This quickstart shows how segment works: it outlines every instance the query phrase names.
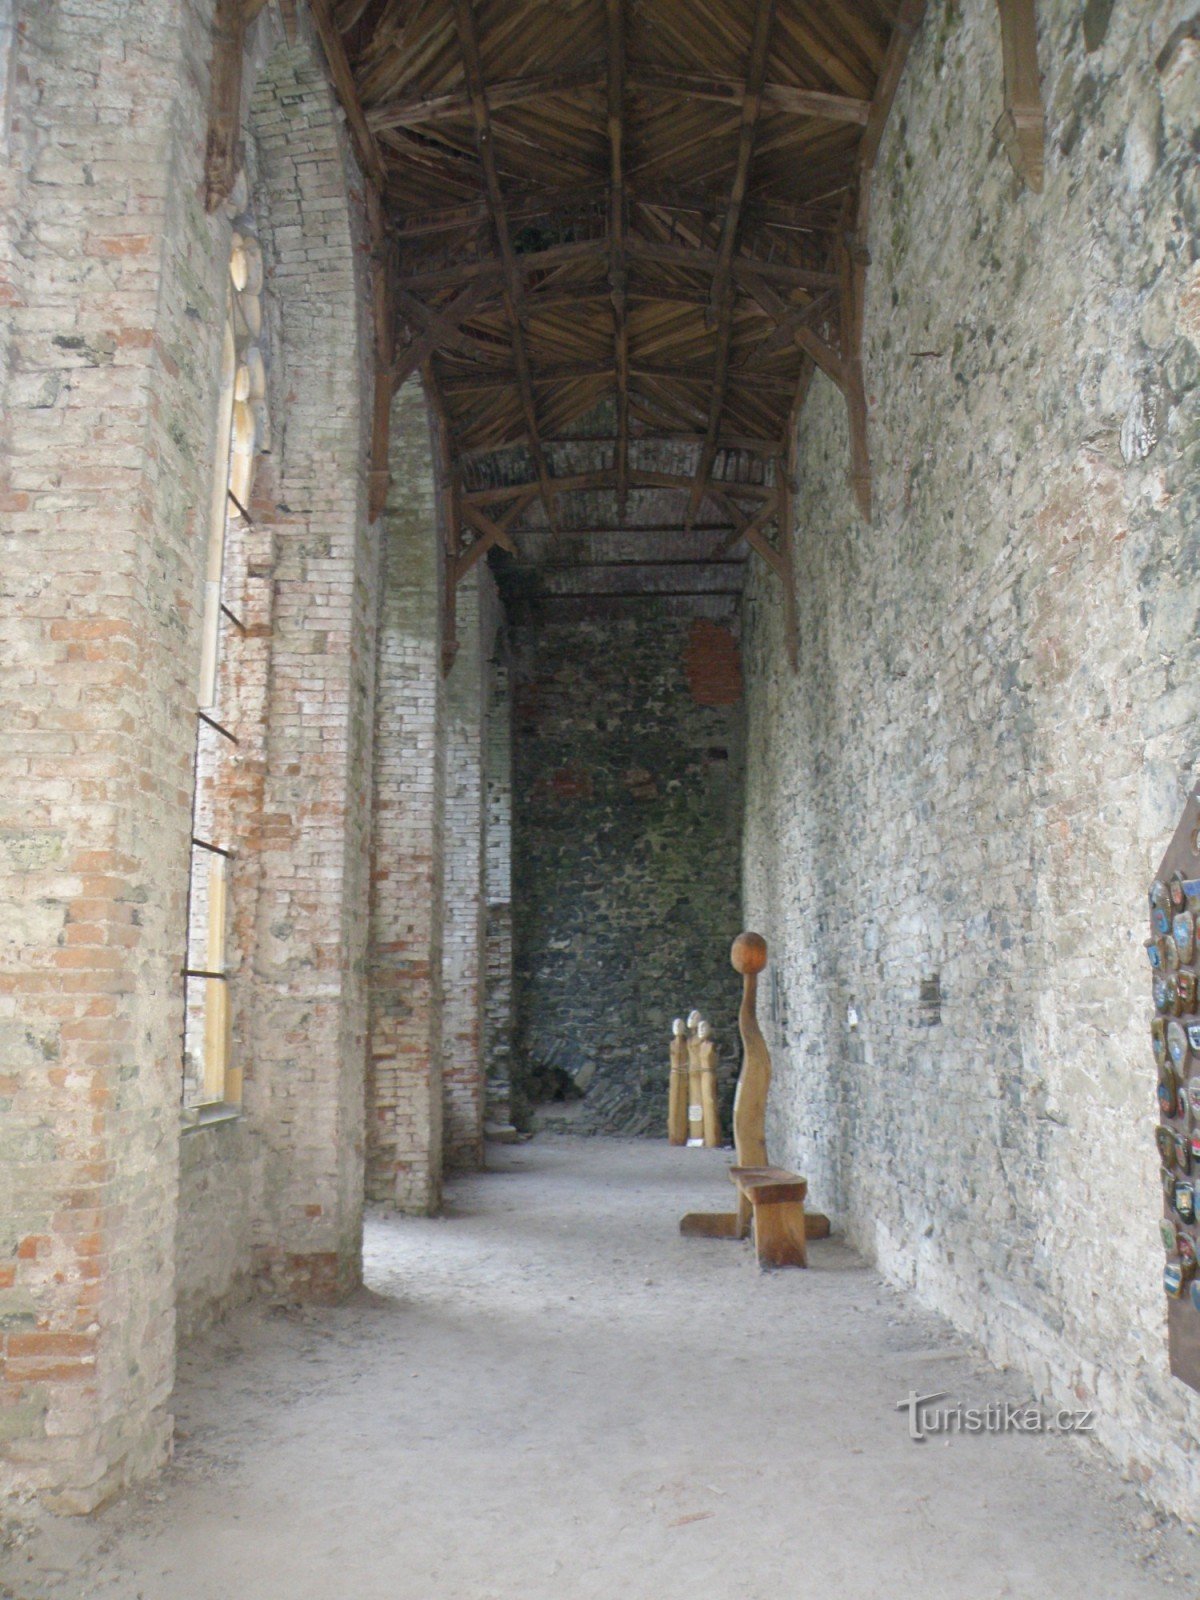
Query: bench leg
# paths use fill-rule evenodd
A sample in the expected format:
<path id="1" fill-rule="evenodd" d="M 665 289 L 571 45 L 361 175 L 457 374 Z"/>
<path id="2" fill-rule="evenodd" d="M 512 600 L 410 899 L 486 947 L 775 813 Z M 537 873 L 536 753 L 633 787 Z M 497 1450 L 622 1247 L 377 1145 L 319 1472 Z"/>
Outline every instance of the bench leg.
<path id="1" fill-rule="evenodd" d="M 807 1266 L 805 1218 L 803 1204 L 797 1201 L 760 1202 L 754 1206 L 754 1238 L 758 1262 L 761 1267 Z"/>

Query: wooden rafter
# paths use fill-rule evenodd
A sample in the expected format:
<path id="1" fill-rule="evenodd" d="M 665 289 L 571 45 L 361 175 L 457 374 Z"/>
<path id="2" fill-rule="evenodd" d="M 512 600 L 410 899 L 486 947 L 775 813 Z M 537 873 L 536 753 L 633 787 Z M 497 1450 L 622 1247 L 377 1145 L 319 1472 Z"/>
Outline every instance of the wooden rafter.
<path id="1" fill-rule="evenodd" d="M 242 74 L 247 16 L 244 0 L 217 0 L 212 23 L 213 48 L 210 87 L 210 106 L 205 158 L 205 190 L 206 208 L 210 213 L 230 195 L 236 177 L 240 124 Z"/>
<path id="2" fill-rule="evenodd" d="M 615 469 L 604 468 L 592 471 L 555 477 L 551 484 L 555 494 L 588 490 L 615 489 L 617 481 Z M 690 494 L 694 481 L 690 475 L 630 467 L 630 485 L 677 490 Z M 463 491 L 464 504 L 490 504 L 539 489 L 537 484 L 520 483 L 499 485 L 483 489 Z M 707 485 L 706 492 L 728 506 L 729 496 L 736 495 L 757 499 L 773 499 L 775 492 L 772 487 L 759 484 L 727 482 Z"/>
<path id="3" fill-rule="evenodd" d="M 490 290 L 485 282 L 476 280 L 443 310 L 434 311 L 402 288 L 396 290 L 398 308 L 408 322 L 417 328 L 416 335 L 405 349 L 396 353 L 391 385 L 396 389 L 436 351 L 446 349 L 461 349 L 475 355 L 477 348 L 468 337 L 461 332 L 461 325 L 489 298 Z"/>
<path id="4" fill-rule="evenodd" d="M 569 71 L 496 81 L 487 86 L 487 100 L 492 111 L 520 105 L 541 107 L 561 96 L 604 87 L 608 74 L 604 63 L 590 63 Z M 741 109 L 745 95 L 745 83 L 740 80 L 646 66 L 630 78 L 628 92 L 649 98 L 670 95 L 711 101 Z M 763 82 L 761 93 L 764 104 L 773 111 L 837 123 L 864 124 L 870 104 L 861 98 L 813 90 L 777 82 Z M 391 102 L 373 109 L 367 118 L 376 133 L 470 118 L 471 112 L 469 93 L 454 91 L 444 94 Z"/>
<path id="5" fill-rule="evenodd" d="M 628 487 L 629 379 L 629 345 L 627 319 L 627 270 L 625 246 L 625 222 L 626 208 L 624 184 L 625 50 L 624 0 L 606 0 L 608 47 L 608 129 L 610 168 L 609 272 L 614 328 L 614 358 L 617 393 L 617 456 L 619 520 L 624 521 Z"/>
<path id="6" fill-rule="evenodd" d="M 483 171 L 492 223 L 503 269 L 505 310 L 511 328 L 514 368 L 529 435 L 529 448 L 538 471 L 541 495 L 548 519 L 553 523 L 555 513 L 546 462 L 540 441 L 538 421 L 521 316 L 523 281 L 514 251 L 496 161 L 474 10 L 472 0 L 454 0 L 459 44 L 463 59 L 478 151 Z"/>
<path id="7" fill-rule="evenodd" d="M 446 394 L 480 392 L 497 388 L 510 388 L 519 380 L 515 366 L 481 365 L 469 372 L 443 374 L 443 389 Z M 640 377 L 689 381 L 708 386 L 713 375 L 708 365 L 649 362 L 636 358 L 626 364 L 627 374 Z M 534 384 L 569 382 L 595 378 L 613 378 L 613 367 L 611 361 L 598 360 L 590 362 L 575 362 L 541 366 L 531 376 Z M 779 378 L 740 367 L 726 367 L 726 378 L 733 383 L 743 376 L 752 379 L 760 391 L 791 394 L 795 385 L 784 378 Z M 798 340 L 805 330 L 797 329 L 795 336 Z M 618 439 L 628 437 L 627 429 Z"/>
<path id="8" fill-rule="evenodd" d="M 1004 111 L 996 127 L 1015 170 L 1033 192 L 1041 193 L 1044 180 L 1044 119 L 1037 56 L 1037 30 L 1035 0 L 998 0 L 1002 40 L 1004 85 Z"/>
<path id="9" fill-rule="evenodd" d="M 728 207 L 714 264 L 710 312 L 718 332 L 706 439 L 701 448 L 696 477 L 685 514 L 685 524 L 689 530 L 701 502 L 712 467 L 724 406 L 733 324 L 730 308 L 733 257 L 749 173 L 761 103 L 761 90 L 765 74 L 774 0 L 756 0 L 753 33 L 742 101 L 738 148 Z"/>
<path id="10" fill-rule="evenodd" d="M 717 250 L 676 241 L 654 241 L 630 231 L 625 241 L 628 260 L 711 274 L 716 270 Z M 740 283 L 747 273 L 793 287 L 819 290 L 837 285 L 836 273 L 798 265 L 785 260 L 760 258 L 744 251 L 734 257 L 729 267 L 734 281 Z M 414 293 L 460 286 L 481 277 L 500 283 L 505 282 L 507 267 L 493 258 L 482 257 L 442 267 L 400 273 L 402 285 Z M 581 262 L 607 264 L 608 248 L 606 239 L 586 239 L 524 252 L 512 260 L 518 281 L 555 268 Z"/>

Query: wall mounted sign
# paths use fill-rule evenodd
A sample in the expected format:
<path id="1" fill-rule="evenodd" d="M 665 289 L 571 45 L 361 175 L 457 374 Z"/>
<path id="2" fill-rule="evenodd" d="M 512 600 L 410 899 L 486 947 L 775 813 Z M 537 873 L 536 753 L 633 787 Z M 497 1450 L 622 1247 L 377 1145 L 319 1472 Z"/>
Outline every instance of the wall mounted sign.
<path id="1" fill-rule="evenodd" d="M 1197 919 L 1200 914 L 1200 790 L 1190 793 L 1178 826 L 1149 891 L 1147 939 L 1145 943 L 1154 1013 L 1150 1039 L 1157 1073 L 1156 1093 L 1160 1118 L 1155 1138 L 1162 1165 L 1163 1215 L 1159 1223 L 1165 1259 L 1162 1279 L 1166 1308 L 1170 1369 L 1179 1380 L 1200 1391 L 1200 1278 L 1196 1277 L 1200 1234 L 1197 1228 L 1200 1181 L 1200 1012 L 1196 964 L 1200 961 Z"/>

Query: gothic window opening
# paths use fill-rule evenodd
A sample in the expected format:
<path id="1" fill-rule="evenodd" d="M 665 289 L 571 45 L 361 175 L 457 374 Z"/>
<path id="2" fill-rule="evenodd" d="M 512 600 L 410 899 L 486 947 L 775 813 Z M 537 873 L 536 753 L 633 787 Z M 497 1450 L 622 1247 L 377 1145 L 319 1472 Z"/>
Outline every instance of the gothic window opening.
<path id="1" fill-rule="evenodd" d="M 183 1063 L 184 1111 L 199 1114 L 242 1104 L 242 1068 L 234 1045 L 231 985 L 236 968 L 233 892 L 243 843 L 238 815 L 240 734 L 244 732 L 238 669 L 248 628 L 239 612 L 238 597 L 245 592 L 247 537 L 253 525 L 250 509 L 257 460 L 271 446 L 267 405 L 262 254 L 252 216 L 247 207 L 248 184 L 240 173 L 226 209 L 233 217 L 223 333 L 212 495 L 210 502 L 198 695 L 185 983 L 186 994 Z"/>

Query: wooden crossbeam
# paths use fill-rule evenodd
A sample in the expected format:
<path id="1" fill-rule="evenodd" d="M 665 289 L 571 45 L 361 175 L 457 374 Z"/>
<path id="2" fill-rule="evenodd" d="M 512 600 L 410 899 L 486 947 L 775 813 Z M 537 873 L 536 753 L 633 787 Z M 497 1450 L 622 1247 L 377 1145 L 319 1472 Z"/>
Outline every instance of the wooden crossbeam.
<path id="1" fill-rule="evenodd" d="M 616 469 L 599 469 L 594 471 L 556 477 L 551 480 L 552 493 L 559 494 L 577 491 L 615 488 L 616 482 Z M 630 485 L 677 490 L 690 493 L 695 480 L 689 475 L 647 470 L 635 466 L 630 469 Z M 540 489 L 538 484 L 523 483 L 492 486 L 484 489 L 463 491 L 463 504 L 485 505 Z M 726 480 L 719 484 L 708 485 L 708 492 L 730 504 L 728 496 L 737 495 L 754 499 L 775 498 L 775 488 L 766 485 L 737 483 Z"/>
<path id="2" fill-rule="evenodd" d="M 802 306 L 793 308 L 785 314 L 772 315 L 773 331 L 756 346 L 753 352 L 743 365 L 743 370 L 748 374 L 754 373 L 764 366 L 775 356 L 797 346 L 797 333 L 803 328 L 807 328 L 837 305 L 837 297 L 833 291 L 825 291 Z"/>
<path id="3" fill-rule="evenodd" d="M 486 88 L 489 111 L 536 103 L 606 85 L 606 65 L 592 62 L 569 71 L 495 81 Z M 674 96 L 713 101 L 738 109 L 744 105 L 745 83 L 739 80 L 646 66 L 629 75 L 628 92 L 647 99 Z M 762 100 L 772 111 L 836 123 L 864 124 L 870 104 L 862 99 L 775 82 L 762 83 Z M 444 94 L 383 103 L 368 112 L 368 122 L 376 133 L 446 121 L 463 120 L 471 116 L 470 94 L 465 91 L 452 91 Z"/>
<path id="4" fill-rule="evenodd" d="M 489 286 L 484 280 L 476 280 L 444 310 L 434 310 L 403 289 L 396 290 L 398 308 L 408 322 L 418 330 L 417 335 L 405 349 L 397 353 L 392 374 L 392 388 L 397 388 L 436 351 L 446 349 L 461 349 L 475 356 L 479 347 L 461 331 L 462 323 L 492 296 Z"/>
<path id="5" fill-rule="evenodd" d="M 247 18 L 243 0 L 217 0 L 212 21 L 212 62 L 210 84 L 210 105 L 205 157 L 205 186 L 206 208 L 210 213 L 230 195 L 236 176 L 240 121 L 242 74 Z"/>
<path id="6" fill-rule="evenodd" d="M 505 203 L 497 169 L 474 10 L 472 0 L 455 0 L 455 18 L 479 152 L 492 222 L 503 271 L 503 299 L 512 334 L 512 348 L 519 393 L 529 435 L 529 448 L 538 472 L 540 490 L 548 519 L 553 523 L 555 513 L 546 462 L 540 441 L 538 421 L 521 316 L 522 272 L 513 249 Z"/>
<path id="7" fill-rule="evenodd" d="M 608 47 L 608 129 L 610 168 L 609 251 L 609 277 L 614 325 L 614 355 L 617 392 L 617 456 L 619 521 L 625 519 L 628 487 L 629 383 L 629 346 L 627 320 L 627 272 L 625 248 L 625 224 L 626 206 L 623 150 L 625 110 L 625 36 L 623 0 L 606 0 Z"/>
<path id="8" fill-rule="evenodd" d="M 483 392 L 489 389 L 511 387 L 518 379 L 516 366 L 480 366 L 477 371 L 444 373 L 442 377 L 443 390 L 446 394 Z M 611 361 L 570 362 L 540 367 L 529 374 L 534 385 L 597 378 L 612 378 L 614 370 Z M 627 372 L 634 377 L 652 378 L 661 381 L 681 380 L 710 385 L 713 371 L 707 366 L 644 362 L 636 359 L 627 363 Z M 752 371 L 740 366 L 726 368 L 726 378 L 733 383 L 743 377 L 752 378 L 760 392 L 792 394 L 795 385 L 788 379 Z M 798 343 L 802 330 L 798 329 L 795 336 Z"/>
<path id="9" fill-rule="evenodd" d="M 382 193 L 386 183 L 386 175 L 378 144 L 364 114 L 351 67 L 330 7 L 330 0 L 310 0 L 311 14 L 327 61 L 334 86 L 346 114 L 347 126 L 359 160 L 367 177 L 377 193 Z"/>
<path id="10" fill-rule="evenodd" d="M 795 317 L 794 310 L 765 279 L 751 277 L 747 284 L 748 291 L 763 312 L 779 326 L 788 326 L 792 340 L 840 389 L 844 386 L 843 357 L 802 321 Z M 765 381 L 759 376 L 755 375 L 755 382 Z"/>
<path id="11" fill-rule="evenodd" d="M 718 439 L 718 451 L 736 451 L 771 459 L 782 454 L 779 439 L 723 432 Z M 705 435 L 701 433 L 682 431 L 630 432 L 630 444 L 702 445 Z M 613 446 L 618 442 L 615 434 L 575 434 L 542 435 L 544 449 L 584 444 L 595 446 Z M 461 459 L 499 454 L 509 450 L 526 448 L 524 438 L 499 444 L 459 448 Z"/>
<path id="12" fill-rule="evenodd" d="M 609 185 L 594 183 L 557 189 L 547 188 L 505 192 L 510 224 L 552 215 L 556 217 L 606 203 Z M 764 225 L 815 234 L 832 232 L 837 223 L 826 208 L 749 195 L 742 208 L 746 218 Z M 391 227 L 398 242 L 476 227 L 488 221 L 487 201 L 479 200 L 441 209 L 410 213 Z M 689 212 L 706 218 L 718 218 L 724 215 L 724 206 L 715 194 L 667 184 L 630 184 L 626 173 L 625 188 L 628 205 Z"/>
<path id="13" fill-rule="evenodd" d="M 837 286 L 837 275 L 827 270 L 804 267 L 786 261 L 763 259 L 744 253 L 735 254 L 730 267 L 734 281 L 740 283 L 748 274 L 793 287 L 819 290 Z M 717 265 L 717 251 L 680 242 L 650 241 L 630 230 L 625 240 L 628 260 L 653 263 L 711 274 Z M 507 271 L 502 261 L 490 256 L 439 268 L 401 273 L 400 284 L 413 293 L 463 285 L 480 277 L 503 283 Z M 608 243 L 604 237 L 555 245 L 539 251 L 528 251 L 514 257 L 513 265 L 519 279 L 572 263 L 591 261 L 603 266 L 608 260 Z"/>
<path id="14" fill-rule="evenodd" d="M 761 90 L 764 79 L 774 0 L 757 0 L 742 106 L 738 148 L 728 207 L 714 265 L 710 313 L 717 330 L 713 380 L 706 439 L 701 449 L 694 486 L 685 513 L 685 525 L 689 530 L 698 510 L 711 472 L 723 410 L 733 326 L 730 303 L 732 284 L 732 264 L 753 151 L 755 134 L 761 107 Z"/>
<path id="15" fill-rule="evenodd" d="M 1035 193 L 1042 192 L 1044 180 L 1044 119 L 1037 56 L 1037 30 L 1035 0 L 998 0 L 1002 40 L 1004 87 L 1004 111 L 996 127 L 1015 171 Z"/>

